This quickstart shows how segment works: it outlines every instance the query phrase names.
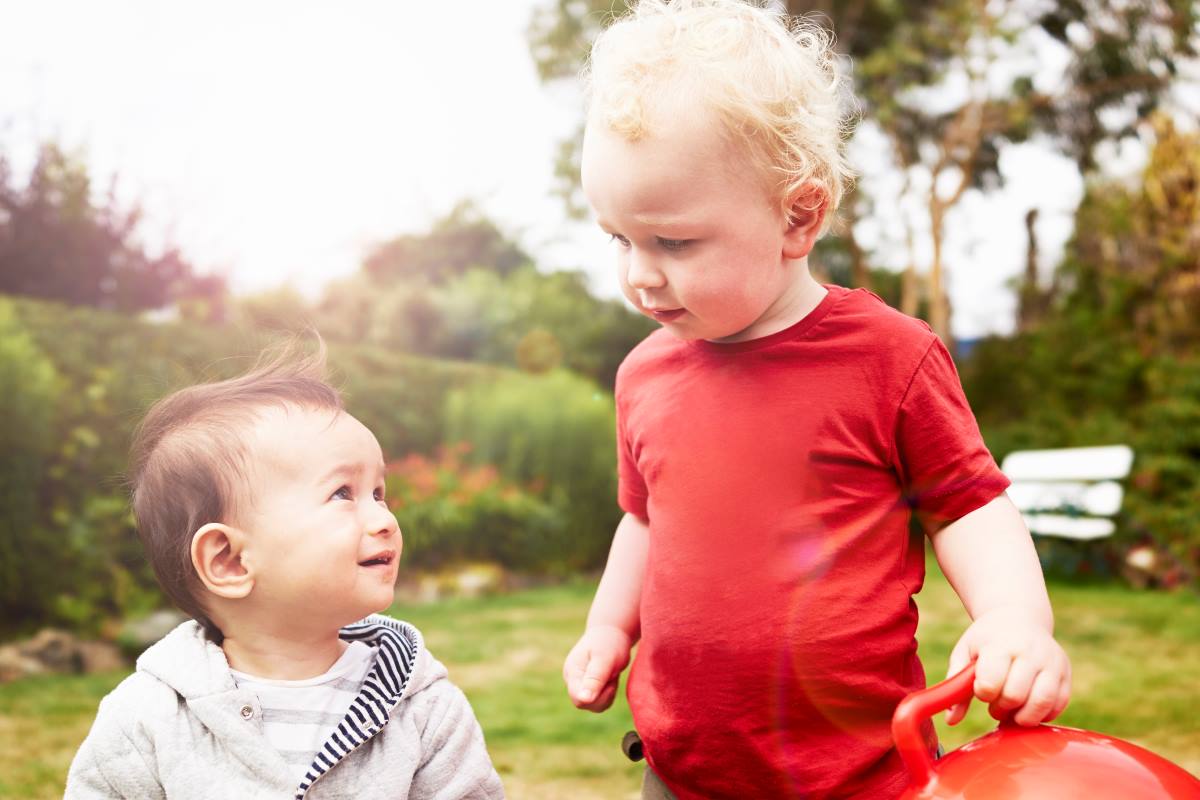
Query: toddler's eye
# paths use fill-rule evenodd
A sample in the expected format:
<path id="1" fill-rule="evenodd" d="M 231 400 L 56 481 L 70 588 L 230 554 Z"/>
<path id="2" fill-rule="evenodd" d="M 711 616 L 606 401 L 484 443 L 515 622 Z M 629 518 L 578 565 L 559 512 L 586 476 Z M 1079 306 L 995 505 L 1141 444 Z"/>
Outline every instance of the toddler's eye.
<path id="1" fill-rule="evenodd" d="M 678 251 L 684 249 L 690 242 L 690 240 L 684 240 L 666 239 L 659 237 L 657 239 L 659 245 L 664 249 L 670 251 Z"/>
<path id="2" fill-rule="evenodd" d="M 377 487 L 374 491 L 374 499 L 377 501 L 383 501 L 385 498 L 385 491 L 384 487 Z"/>
<path id="3" fill-rule="evenodd" d="M 619 234 L 611 234 L 610 239 L 618 244 L 622 247 L 628 247 L 630 244 L 629 240 L 625 237 Z"/>
<path id="4" fill-rule="evenodd" d="M 352 493 L 350 487 L 346 486 L 343 486 L 339 488 L 332 494 L 330 499 L 352 500 Z"/>

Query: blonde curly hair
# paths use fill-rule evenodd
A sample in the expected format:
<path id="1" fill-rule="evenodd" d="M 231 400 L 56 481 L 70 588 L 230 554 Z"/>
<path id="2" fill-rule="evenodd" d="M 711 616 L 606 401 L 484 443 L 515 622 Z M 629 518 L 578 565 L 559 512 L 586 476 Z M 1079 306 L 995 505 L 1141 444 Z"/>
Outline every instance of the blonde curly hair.
<path id="1" fill-rule="evenodd" d="M 719 116 L 731 141 L 745 148 L 752 162 L 762 168 L 770 190 L 782 204 L 798 195 L 811 211 L 824 204 L 827 212 L 822 232 L 827 230 L 853 175 L 844 155 L 844 141 L 851 127 L 851 97 L 832 46 L 832 35 L 811 20 L 788 17 L 748 0 L 639 0 L 628 13 L 615 20 L 595 41 L 583 77 L 587 91 L 589 124 L 602 124 L 630 141 L 660 134 L 665 127 L 663 109 L 678 110 L 681 100 L 695 100 Z M 820 192 L 802 191 L 815 185 Z"/>

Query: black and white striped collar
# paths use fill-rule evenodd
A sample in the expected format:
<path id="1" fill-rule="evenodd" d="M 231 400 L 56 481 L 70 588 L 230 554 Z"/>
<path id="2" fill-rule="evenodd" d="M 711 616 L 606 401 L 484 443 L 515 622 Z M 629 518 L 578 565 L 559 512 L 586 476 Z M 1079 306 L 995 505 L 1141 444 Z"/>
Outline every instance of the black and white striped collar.
<path id="1" fill-rule="evenodd" d="M 339 637 L 347 641 L 361 641 L 377 649 L 375 664 L 365 679 L 359 694 L 352 702 L 348 711 L 324 745 L 317 753 L 295 795 L 296 800 L 301 800 L 316 782 L 340 761 L 384 729 L 392 712 L 403 697 L 418 654 L 423 647 L 421 635 L 414 626 L 380 615 L 372 616 L 341 629 Z"/>

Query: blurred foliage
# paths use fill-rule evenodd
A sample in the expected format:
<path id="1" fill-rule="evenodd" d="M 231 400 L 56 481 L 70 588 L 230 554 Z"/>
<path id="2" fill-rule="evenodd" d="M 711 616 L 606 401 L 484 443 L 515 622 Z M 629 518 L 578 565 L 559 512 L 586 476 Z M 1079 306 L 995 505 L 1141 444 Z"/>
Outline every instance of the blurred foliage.
<path id="1" fill-rule="evenodd" d="M 0 601 L 6 610 L 5 619 L 11 613 L 19 616 L 37 610 L 29 599 L 37 594 L 38 587 L 60 570 L 46 541 L 39 513 L 42 498 L 40 477 L 50 456 L 58 376 L 52 364 L 39 349 L 15 316 L 11 301 L 0 298 L 0 450 L 4 455 L 0 468 Z"/>
<path id="2" fill-rule="evenodd" d="M 1165 116 L 1154 118 L 1157 141 L 1139 186 L 1133 188 L 1114 182 L 1092 181 L 1077 214 L 1076 231 L 1049 303 L 1051 311 L 1040 325 L 1014 337 L 982 341 L 963 368 L 963 380 L 978 417 L 997 458 L 1014 449 L 1121 443 L 1132 445 L 1136 454 L 1116 547 L 1149 542 L 1168 555 L 1178 574 L 1164 583 L 1200 576 L 1200 197 L 1200 133 L 1180 134 Z"/>
<path id="3" fill-rule="evenodd" d="M 1131 0 L 1117 3 L 1106 0 L 1062 0 L 1037 6 L 1036 25 L 1069 52 L 1063 91 L 1052 96 L 1031 95 L 1031 125 L 1054 134 L 1056 145 L 1086 171 L 1096 166 L 1096 145 L 1106 140 L 1136 135 L 1136 126 L 1162 108 L 1167 100 L 1167 90 L 1179 78 L 1182 66 L 1197 55 L 1200 5 L 1193 0 Z"/>
<path id="4" fill-rule="evenodd" d="M 561 365 L 610 388 L 622 358 L 656 326 L 617 299 L 601 299 L 592 294 L 585 273 L 575 271 L 542 272 L 527 254 L 472 204 L 461 204 L 424 234 L 409 234 L 384 243 L 367 255 L 360 272 L 330 284 L 313 304 L 287 286 L 231 300 L 229 320 L 238 326 L 271 334 L 318 330 L 329 342 L 372 345 L 385 350 L 432 358 L 488 363 L 540 374 Z"/>
<path id="5" fill-rule="evenodd" d="M 347 408 L 375 434 L 385 454 L 394 459 L 411 453 L 433 454 L 445 440 L 447 398 L 453 391 L 478 384 L 489 385 L 502 377 L 504 370 L 486 365 L 446 361 L 414 356 L 373 346 L 331 343 L 329 349 L 329 363 L 333 382 L 342 392 Z"/>
<path id="6" fill-rule="evenodd" d="M 366 342 L 407 353 L 512 366 L 540 373 L 560 364 L 611 388 L 623 356 L 656 326 L 628 309 L 620 300 L 601 300 L 591 293 L 584 273 L 567 271 L 541 272 L 529 257 L 472 206 L 460 206 L 427 234 L 405 236 L 384 245 L 368 256 L 362 272 L 331 285 L 315 308 L 306 309 L 299 298 L 284 291 L 240 301 L 236 317 L 267 329 L 296 329 L 312 324 L 331 340 Z"/>
<path id="7" fill-rule="evenodd" d="M 122 210 L 116 200 L 114 183 L 101 203 L 95 202 L 92 180 L 85 164 L 51 143 L 42 146 L 25 187 L 17 185 L 10 160 L 0 151 L 0 292 L 122 311 L 154 309 L 182 302 L 199 318 L 219 319 L 226 288 L 222 279 L 211 276 L 195 276 L 191 266 L 176 249 L 168 248 L 159 255 L 150 255 L 136 239 L 141 217 L 139 209 Z"/>
<path id="8" fill-rule="evenodd" d="M 400 522 L 404 541 L 403 564 L 407 567 L 434 568 L 457 562 L 488 560 L 511 569 L 553 571 L 571 562 L 574 549 L 561 513 L 542 499 L 539 487 L 524 487 L 502 478 L 494 466 L 486 464 L 472 465 L 462 459 L 471 447 L 465 443 L 441 448 L 435 459 L 415 453 L 388 465 L 388 501 Z"/>
<path id="9" fill-rule="evenodd" d="M 520 484 L 543 486 L 544 496 L 565 521 L 570 538 L 567 565 L 578 568 L 601 567 L 621 513 L 616 503 L 615 418 L 612 396 L 581 377 L 561 370 L 542 376 L 509 374 L 493 384 L 480 384 L 455 392 L 449 399 L 447 415 L 447 439 L 472 443 L 466 457 L 476 463 L 496 465 L 504 477 Z"/>
<path id="10" fill-rule="evenodd" d="M 5 598 L 0 620 L 0 635 L 46 623 L 93 629 L 108 619 L 159 603 L 153 576 L 145 562 L 133 527 L 122 477 L 130 434 L 142 410 L 167 390 L 201 376 L 221 355 L 254 351 L 231 331 L 183 325 L 151 325 L 112 313 L 36 301 L 10 300 L 9 304 L 27 339 L 58 376 L 49 390 L 33 382 L 14 397 L 29 396 L 54 422 L 37 434 L 44 453 L 39 470 L 28 477 L 34 484 L 29 494 L 37 503 L 31 525 L 20 532 L 24 548 L 35 548 L 40 558 L 14 564 L 23 573 L 20 598 Z M 0 419 L 4 437 L 15 436 L 33 420 L 5 415 Z M 239 362 L 216 363 L 216 375 L 229 375 Z M 6 498 L 0 517 L 8 518 L 18 499 Z"/>
<path id="11" fill-rule="evenodd" d="M 483 266 L 504 277 L 520 266 L 532 263 L 532 258 L 514 242 L 507 238 L 493 222 L 484 216 L 473 202 L 460 202 L 446 217 L 434 223 L 429 233 L 403 235 L 376 247 L 363 263 L 364 270 L 377 284 L 418 279 L 430 284 L 442 284 L 471 269 Z"/>
<path id="12" fill-rule="evenodd" d="M 285 333 L 302 331 L 312 327 L 312 316 L 306 300 L 295 290 L 287 286 L 240 296 L 231 302 L 230 321 L 241 327 L 263 331 Z"/>

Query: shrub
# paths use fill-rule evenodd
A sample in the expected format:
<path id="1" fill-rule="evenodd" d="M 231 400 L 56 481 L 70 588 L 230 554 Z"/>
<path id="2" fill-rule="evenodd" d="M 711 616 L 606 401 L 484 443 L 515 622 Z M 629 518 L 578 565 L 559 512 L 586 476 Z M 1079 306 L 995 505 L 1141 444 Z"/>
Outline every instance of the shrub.
<path id="1" fill-rule="evenodd" d="M 562 370 L 542 375 L 505 374 L 496 381 L 451 393 L 447 411 L 448 440 L 471 442 L 468 458 L 475 463 L 495 464 L 505 478 L 526 485 L 543 485 L 546 500 L 562 514 L 574 543 L 570 561 L 577 567 L 601 566 L 621 513 L 616 503 L 615 415 L 612 397 L 587 380 Z"/>
<path id="2" fill-rule="evenodd" d="M 330 344 L 329 359 L 333 381 L 343 391 L 348 409 L 376 434 L 386 457 L 396 458 L 413 453 L 434 455 L 444 440 L 446 400 L 452 391 L 495 380 L 503 371 L 495 367 L 404 355 L 373 346 L 353 346 Z"/>
<path id="3" fill-rule="evenodd" d="M 469 448 L 464 444 L 443 448 L 436 459 L 414 454 L 388 465 L 388 501 L 397 516 L 404 538 L 404 565 L 419 567 L 437 567 L 456 562 L 485 560 L 497 562 L 511 569 L 555 571 L 571 560 L 571 544 L 565 535 L 567 529 L 559 511 L 542 500 L 534 487 L 523 487 L 501 478 L 497 470 L 489 465 L 469 465 L 462 458 Z"/>
<path id="4" fill-rule="evenodd" d="M 1150 544 L 1177 564 L 1175 582 L 1193 580 L 1200 574 L 1200 358 L 1165 355 L 1149 359 L 1134 351 L 1132 343 L 1108 340 L 1106 351 L 1095 341 L 1076 352 L 1062 350 L 1061 341 L 1083 341 L 1082 335 L 1067 336 L 1058 325 L 1011 340 L 996 339 L 977 349 L 962 371 L 964 384 L 990 449 L 998 460 L 1015 450 L 1125 443 L 1134 448 L 1135 458 L 1114 538 L 1086 546 L 1088 557 L 1108 559 L 1107 572 L 1116 572 L 1130 548 Z M 1068 547 L 1048 544 L 1044 548 L 1065 552 Z"/>
<path id="5" fill-rule="evenodd" d="M 1194 580 L 1200 572 L 1200 358 L 1164 358 L 1154 361 L 1147 373 L 1148 402 L 1138 410 L 1131 441 L 1137 453 L 1130 489 L 1125 506 L 1133 533 L 1143 539 L 1155 542 L 1181 564 Z"/>
<path id="6" fill-rule="evenodd" d="M 44 521 L 38 513 L 42 503 L 40 477 L 53 449 L 52 424 L 59 381 L 52 365 L 17 320 L 11 302 L 0 299 L 0 450 L 4 455 L 0 468 L 0 602 L 6 611 L 0 618 L 0 633 L 21 629 L 24 621 L 41 615 L 53 600 L 54 589 L 60 582 L 61 569 L 41 528 Z"/>

